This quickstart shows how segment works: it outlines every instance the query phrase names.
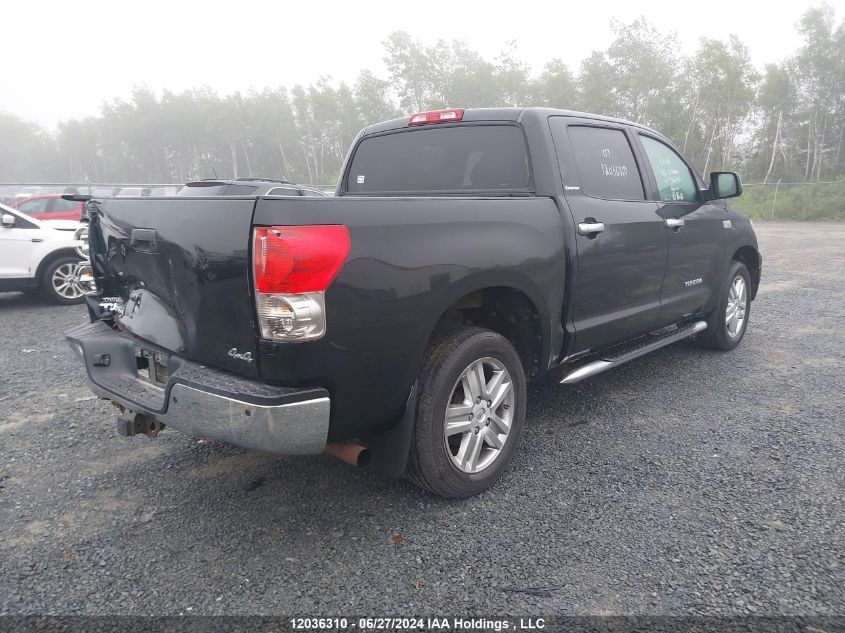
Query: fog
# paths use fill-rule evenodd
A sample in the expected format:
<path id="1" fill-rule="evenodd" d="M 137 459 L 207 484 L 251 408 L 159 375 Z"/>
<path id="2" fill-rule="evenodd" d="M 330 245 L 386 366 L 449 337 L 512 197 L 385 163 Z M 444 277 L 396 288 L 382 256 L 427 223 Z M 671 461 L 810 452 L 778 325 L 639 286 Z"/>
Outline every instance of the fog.
<path id="1" fill-rule="evenodd" d="M 778 61 L 798 47 L 799 39 L 794 26 L 810 2 L 783 3 L 779 6 L 721 0 L 703 3 L 658 1 L 630 3 L 555 3 L 527 0 L 517 3 L 475 2 L 427 3 L 395 2 L 166 2 L 159 0 L 140 2 L 97 1 L 76 3 L 13 0 L 4 4 L 4 62 L 0 66 L 0 109 L 53 129 L 59 121 L 97 114 L 103 101 L 129 95 L 133 85 L 145 84 L 157 93 L 206 85 L 223 94 L 255 88 L 311 83 L 323 76 L 351 82 L 364 67 L 386 77 L 383 42 L 390 32 L 401 29 L 424 42 L 459 39 L 488 59 L 494 59 L 510 40 L 516 43 L 518 55 L 537 73 L 554 57 L 575 68 L 592 50 L 603 50 L 612 39 L 611 19 L 628 22 L 642 15 L 661 32 L 677 31 L 683 54 L 693 52 L 701 37 L 722 38 L 733 32 L 748 46 L 754 64 Z M 845 1 L 831 3 L 841 17 Z"/>

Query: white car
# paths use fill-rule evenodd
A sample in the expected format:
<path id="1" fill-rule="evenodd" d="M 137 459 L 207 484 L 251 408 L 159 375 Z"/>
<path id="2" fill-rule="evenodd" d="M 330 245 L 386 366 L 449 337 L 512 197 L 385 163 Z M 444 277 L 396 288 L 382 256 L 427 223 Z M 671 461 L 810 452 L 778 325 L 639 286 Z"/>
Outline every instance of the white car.
<path id="1" fill-rule="evenodd" d="M 0 214 L 2 221 L 0 228 L 0 292 L 15 291 L 40 290 L 46 298 L 56 303 L 65 304 L 78 303 L 82 301 L 90 283 L 90 269 L 78 265 L 87 258 L 87 244 L 78 238 L 87 228 L 78 222 L 66 221 L 40 221 L 0 203 Z"/>

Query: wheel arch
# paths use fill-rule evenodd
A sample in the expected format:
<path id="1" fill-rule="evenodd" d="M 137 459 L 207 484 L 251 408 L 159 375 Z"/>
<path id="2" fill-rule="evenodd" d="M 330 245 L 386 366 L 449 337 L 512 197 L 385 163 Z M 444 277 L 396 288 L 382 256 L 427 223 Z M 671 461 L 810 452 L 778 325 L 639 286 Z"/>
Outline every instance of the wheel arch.
<path id="1" fill-rule="evenodd" d="M 481 276 L 456 285 L 439 303 L 431 321 L 426 341 L 427 346 L 437 328 L 448 321 L 482 327 L 496 332 L 508 339 L 515 348 L 522 361 L 526 376 L 529 380 L 538 377 L 547 369 L 550 355 L 551 339 L 549 311 L 538 289 L 534 288 L 530 281 L 516 277 L 495 277 Z"/>
<path id="2" fill-rule="evenodd" d="M 79 261 L 84 261 L 79 256 L 74 247 L 66 247 L 50 252 L 49 254 L 42 258 L 37 267 L 34 277 L 36 284 L 41 285 L 41 279 L 44 272 L 55 261 L 64 257 L 71 257 L 76 259 Z"/>
<path id="3" fill-rule="evenodd" d="M 753 245 L 744 245 L 735 249 L 730 261 L 740 261 L 748 268 L 751 283 L 750 296 L 751 301 L 755 298 L 758 290 L 761 276 L 761 270 L 762 264 L 759 252 Z"/>

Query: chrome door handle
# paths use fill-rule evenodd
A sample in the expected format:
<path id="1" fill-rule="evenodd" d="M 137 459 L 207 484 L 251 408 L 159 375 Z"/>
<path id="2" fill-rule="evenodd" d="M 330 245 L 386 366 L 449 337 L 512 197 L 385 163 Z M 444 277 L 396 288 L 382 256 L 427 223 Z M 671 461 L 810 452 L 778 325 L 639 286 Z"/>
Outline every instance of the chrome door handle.
<path id="1" fill-rule="evenodd" d="M 599 222 L 592 223 L 579 223 L 577 227 L 579 235 L 585 236 L 594 235 L 603 232 L 605 229 L 604 224 Z"/>
<path id="2" fill-rule="evenodd" d="M 685 220 L 681 218 L 667 218 L 665 221 L 667 227 L 674 230 L 680 230 L 685 224 Z"/>

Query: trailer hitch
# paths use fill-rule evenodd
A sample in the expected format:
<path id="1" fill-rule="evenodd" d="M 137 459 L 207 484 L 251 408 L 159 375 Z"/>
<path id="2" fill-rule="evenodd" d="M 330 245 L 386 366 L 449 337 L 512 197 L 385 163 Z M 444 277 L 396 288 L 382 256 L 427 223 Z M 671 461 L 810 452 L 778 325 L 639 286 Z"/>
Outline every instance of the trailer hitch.
<path id="1" fill-rule="evenodd" d="M 164 424 L 152 417 L 142 413 L 127 410 L 123 410 L 122 414 L 116 419 L 117 430 L 120 435 L 126 437 L 132 437 L 139 434 L 144 434 L 151 438 L 155 438 L 165 426 Z"/>

